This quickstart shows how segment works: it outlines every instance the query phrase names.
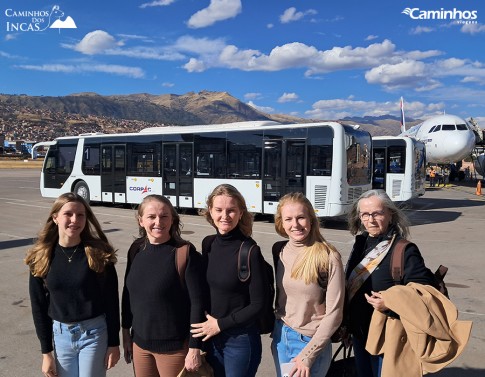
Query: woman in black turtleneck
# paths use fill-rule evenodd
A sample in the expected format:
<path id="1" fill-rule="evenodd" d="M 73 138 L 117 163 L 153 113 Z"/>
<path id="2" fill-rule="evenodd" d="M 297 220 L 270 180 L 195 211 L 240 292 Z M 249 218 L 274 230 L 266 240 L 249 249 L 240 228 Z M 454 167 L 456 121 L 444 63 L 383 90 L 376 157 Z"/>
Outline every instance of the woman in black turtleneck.
<path id="1" fill-rule="evenodd" d="M 259 246 L 254 247 L 250 255 L 251 276 L 245 283 L 238 280 L 238 251 L 243 241 L 248 239 L 252 232 L 252 216 L 247 210 L 245 200 L 236 188 L 226 183 L 215 188 L 208 198 L 206 216 L 208 221 L 217 231 L 216 236 L 208 236 L 202 241 L 203 271 L 206 281 L 205 294 L 208 305 L 206 322 L 192 324 L 194 337 L 202 337 L 203 342 L 210 339 L 207 359 L 214 369 L 215 377 L 254 377 L 261 361 L 262 348 L 261 341 L 256 322 L 263 308 L 264 298 L 264 273 L 263 260 Z"/>
<path id="2" fill-rule="evenodd" d="M 396 240 L 405 239 L 409 236 L 409 223 L 403 212 L 395 205 L 383 190 L 370 190 L 362 194 L 354 204 L 349 217 L 349 228 L 351 233 L 357 236 L 346 267 L 347 295 L 347 306 L 345 312 L 346 322 L 353 341 L 357 367 L 357 376 L 362 377 L 380 377 L 383 355 L 373 356 L 365 350 L 371 319 L 374 309 L 386 312 L 391 316 L 396 315 L 388 310 L 380 292 L 391 287 L 395 284 L 391 274 L 390 265 L 391 257 Z M 405 248 L 404 258 L 403 285 L 412 282 L 429 285 L 435 285 L 435 279 L 433 274 L 426 266 L 418 248 L 411 243 Z M 372 264 L 378 267 L 372 270 Z"/>

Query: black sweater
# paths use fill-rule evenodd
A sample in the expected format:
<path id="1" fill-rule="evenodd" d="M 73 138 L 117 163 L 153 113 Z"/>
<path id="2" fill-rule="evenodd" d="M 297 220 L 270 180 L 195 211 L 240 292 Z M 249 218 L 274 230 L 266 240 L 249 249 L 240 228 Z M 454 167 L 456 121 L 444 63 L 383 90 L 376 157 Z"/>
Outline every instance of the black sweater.
<path id="1" fill-rule="evenodd" d="M 395 285 L 390 268 L 391 256 L 394 249 L 395 241 L 394 244 L 378 266 L 355 294 L 350 303 L 347 303 L 346 312 L 347 321 L 352 334 L 362 340 L 366 340 L 374 308 L 366 300 L 364 293 L 371 295 L 371 291 L 377 292 L 385 290 Z M 422 284 L 435 286 L 436 281 L 432 272 L 426 267 L 422 256 L 417 246 L 413 244 L 409 244 L 405 249 L 404 256 L 403 284 L 405 285 L 410 282 L 414 282 Z M 348 279 L 352 271 L 361 260 L 379 243 L 386 239 L 391 239 L 392 234 L 392 228 L 388 234 L 377 237 L 371 237 L 366 233 L 357 236 L 355 243 L 346 268 L 346 279 Z"/>
<path id="2" fill-rule="evenodd" d="M 70 263 L 58 245 L 53 252 L 48 272 L 45 279 L 30 275 L 29 282 L 29 289 L 34 323 L 41 346 L 42 353 L 47 353 L 53 351 L 53 341 L 52 336 L 53 328 L 52 321 L 54 320 L 64 323 L 74 323 L 93 318 L 105 313 L 108 332 L 108 346 L 119 346 L 119 331 L 120 327 L 119 310 L 118 280 L 114 265 L 110 264 L 106 266 L 104 273 L 98 274 L 89 268 L 84 246 L 80 244 Z M 74 252 L 75 248 L 64 248 L 69 256 Z"/>
<path id="3" fill-rule="evenodd" d="M 160 245 L 155 245 L 137 240 L 133 244 L 129 251 L 122 298 L 122 328 L 133 330 L 133 341 L 140 347 L 148 351 L 162 353 L 183 349 L 185 342 L 189 339 L 189 348 L 201 348 L 201 340 L 190 336 L 190 324 L 203 322 L 205 320 L 202 301 L 202 294 L 200 286 L 200 255 L 191 244 L 185 272 L 185 288 L 181 283 L 179 274 L 176 267 L 176 251 L 175 244 L 172 240 Z"/>
<path id="4" fill-rule="evenodd" d="M 209 305 L 208 312 L 218 320 L 218 324 L 221 331 L 234 327 L 244 327 L 255 323 L 263 308 L 264 300 L 264 271 L 263 260 L 259 246 L 254 247 L 251 253 L 250 259 L 251 277 L 244 283 L 238 279 L 238 252 L 242 242 L 246 238 L 237 227 L 235 230 L 223 235 L 218 233 L 216 237 L 208 236 L 202 241 L 202 251 L 206 281 L 205 292 Z"/>

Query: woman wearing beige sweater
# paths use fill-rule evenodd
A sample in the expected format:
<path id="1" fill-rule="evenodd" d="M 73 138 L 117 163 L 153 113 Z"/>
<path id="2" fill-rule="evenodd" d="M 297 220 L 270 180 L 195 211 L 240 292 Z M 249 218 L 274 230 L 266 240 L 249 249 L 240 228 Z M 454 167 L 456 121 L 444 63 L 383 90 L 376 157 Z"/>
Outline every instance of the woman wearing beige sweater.
<path id="1" fill-rule="evenodd" d="M 290 193 L 280 199 L 275 218 L 275 228 L 277 233 L 288 240 L 275 243 L 273 247 L 273 255 L 275 259 L 277 296 L 276 309 L 276 321 L 273 333 L 272 351 L 278 377 L 282 376 L 282 363 L 284 369 L 288 368 L 290 376 L 306 377 L 325 376 L 331 363 L 332 354 L 331 337 L 341 323 L 345 291 L 343 266 L 339 252 L 323 238 L 320 232 L 319 221 L 311 204 L 302 193 Z"/>

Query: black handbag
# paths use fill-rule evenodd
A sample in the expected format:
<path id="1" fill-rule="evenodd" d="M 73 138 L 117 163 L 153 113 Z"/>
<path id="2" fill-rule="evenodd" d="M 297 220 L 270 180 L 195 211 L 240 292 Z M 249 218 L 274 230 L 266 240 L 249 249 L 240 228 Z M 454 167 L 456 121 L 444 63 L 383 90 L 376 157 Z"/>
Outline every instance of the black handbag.
<path id="1" fill-rule="evenodd" d="M 355 356 L 351 356 L 352 350 L 352 346 L 346 347 L 343 341 L 333 355 L 330 367 L 325 377 L 353 377 L 357 375 L 356 372 Z M 337 360 L 338 355 L 342 352 L 342 358 Z"/>

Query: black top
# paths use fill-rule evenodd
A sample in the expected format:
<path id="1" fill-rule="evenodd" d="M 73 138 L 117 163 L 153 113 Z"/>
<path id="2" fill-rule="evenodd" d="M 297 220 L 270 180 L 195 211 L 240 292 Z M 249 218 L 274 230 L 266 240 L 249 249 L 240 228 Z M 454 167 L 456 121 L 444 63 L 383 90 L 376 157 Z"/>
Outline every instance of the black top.
<path id="1" fill-rule="evenodd" d="M 371 291 L 377 292 L 385 290 L 395 285 L 390 268 L 391 255 L 394 249 L 395 241 L 394 244 L 378 266 L 355 294 L 350 303 L 347 303 L 346 310 L 346 321 L 350 328 L 350 332 L 359 339 L 366 341 L 371 319 L 374 309 L 366 300 L 364 293 L 371 295 Z M 436 281 L 432 272 L 426 267 L 423 259 L 417 246 L 413 244 L 409 244 L 405 249 L 404 256 L 403 285 L 412 282 L 435 286 Z M 346 278 L 347 282 L 352 271 L 363 258 L 379 243 L 387 239 L 391 239 L 393 234 L 392 228 L 386 235 L 381 235 L 377 237 L 371 237 L 365 232 L 357 237 L 346 268 Z"/>
<path id="2" fill-rule="evenodd" d="M 183 349 L 184 343 L 189 340 L 189 348 L 201 348 L 201 340 L 190 336 L 190 324 L 205 321 L 203 309 L 200 279 L 200 254 L 196 251 L 194 246 L 190 244 L 189 255 L 185 272 L 185 288 L 182 284 L 176 265 L 176 248 L 173 239 L 164 244 L 155 245 L 137 240 L 133 244 L 129 251 L 122 298 L 122 327 L 133 331 L 133 341 L 140 347 L 148 351 L 162 353 Z"/>
<path id="3" fill-rule="evenodd" d="M 251 276 L 246 282 L 241 282 L 238 277 L 238 252 L 242 242 L 247 238 L 237 228 L 226 234 L 206 237 L 202 243 L 203 266 L 206 280 L 205 294 L 208 304 L 208 312 L 218 320 L 218 324 L 221 331 L 234 327 L 243 327 L 255 324 L 258 317 L 263 310 L 264 300 L 264 271 L 263 260 L 259 246 L 255 246 L 251 252 L 250 260 Z"/>
<path id="4" fill-rule="evenodd" d="M 120 342 L 119 337 L 120 324 L 119 315 L 119 302 L 117 273 L 113 264 L 107 265 L 104 272 L 99 274 L 89 268 L 83 244 L 79 244 L 76 252 L 76 247 L 64 248 L 67 255 L 72 257 L 71 263 L 58 244 L 54 250 L 46 278 L 34 277 L 30 273 L 29 288 L 34 323 L 41 346 L 42 353 L 47 353 L 53 351 L 53 342 L 52 338 L 53 326 L 52 321 L 54 320 L 64 323 L 74 323 L 93 318 L 105 313 L 108 333 L 108 346 L 119 346 Z"/>

